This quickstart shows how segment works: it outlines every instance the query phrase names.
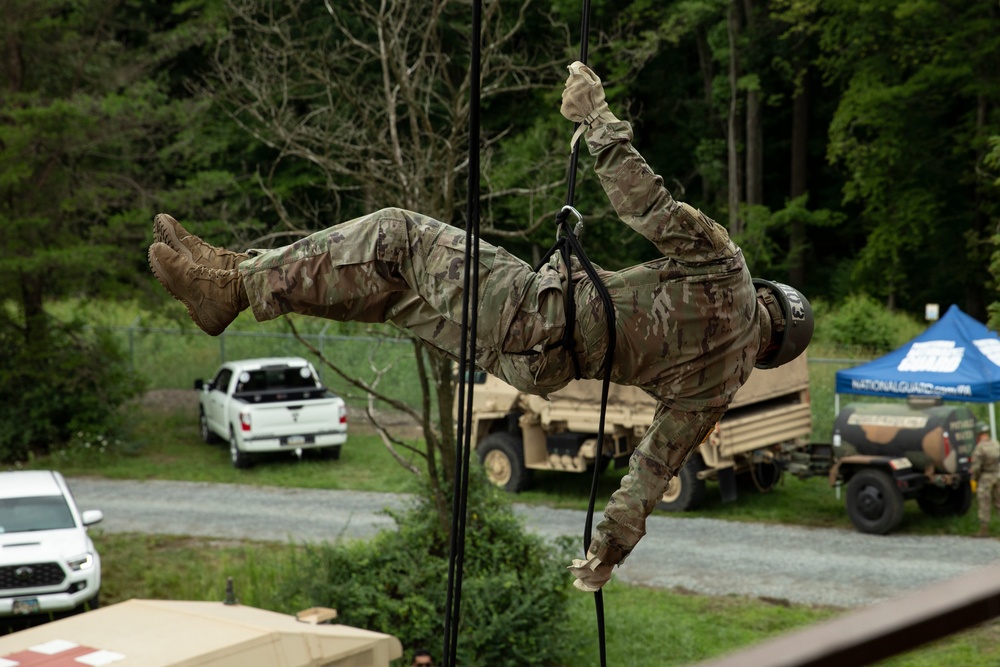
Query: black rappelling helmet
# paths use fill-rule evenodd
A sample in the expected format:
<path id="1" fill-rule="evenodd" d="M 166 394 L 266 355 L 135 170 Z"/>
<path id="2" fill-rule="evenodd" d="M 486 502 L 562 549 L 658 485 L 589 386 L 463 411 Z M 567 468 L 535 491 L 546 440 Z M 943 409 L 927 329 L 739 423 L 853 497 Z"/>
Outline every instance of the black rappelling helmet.
<path id="1" fill-rule="evenodd" d="M 776 301 L 781 313 L 777 318 L 772 308 L 768 308 L 772 322 L 771 343 L 764 352 L 767 356 L 759 357 L 754 367 L 764 369 L 775 368 L 789 362 L 804 352 L 812 337 L 814 329 L 814 320 L 811 305 L 804 295 L 797 290 L 785 284 L 761 279 L 754 279 L 753 284 L 767 307 Z"/>

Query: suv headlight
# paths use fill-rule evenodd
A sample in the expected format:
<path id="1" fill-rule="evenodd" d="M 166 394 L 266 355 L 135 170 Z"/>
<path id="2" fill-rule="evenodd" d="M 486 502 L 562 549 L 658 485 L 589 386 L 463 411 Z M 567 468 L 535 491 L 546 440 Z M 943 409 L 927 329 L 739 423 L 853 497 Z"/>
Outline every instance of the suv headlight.
<path id="1" fill-rule="evenodd" d="M 81 556 L 67 560 L 67 565 L 74 571 L 81 571 L 90 569 L 94 564 L 94 559 L 93 554 L 87 553 Z"/>

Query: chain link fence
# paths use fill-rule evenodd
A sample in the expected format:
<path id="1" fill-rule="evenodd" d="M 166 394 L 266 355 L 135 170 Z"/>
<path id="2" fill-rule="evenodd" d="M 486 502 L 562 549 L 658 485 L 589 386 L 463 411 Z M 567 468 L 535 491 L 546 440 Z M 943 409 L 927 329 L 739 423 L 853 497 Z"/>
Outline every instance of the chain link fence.
<path id="1" fill-rule="evenodd" d="M 118 338 L 132 371 L 145 380 L 147 390 L 192 390 L 196 379 L 210 380 L 220 365 L 226 361 L 248 358 L 296 356 L 312 360 L 324 385 L 354 406 L 362 407 L 367 399 L 366 395 L 318 360 L 316 356 L 291 333 L 228 331 L 217 337 L 211 337 L 192 329 L 128 326 L 101 328 Z M 378 378 L 378 390 L 388 396 L 416 406 L 420 404 L 420 392 L 412 343 L 407 338 L 331 335 L 322 332 L 299 334 L 348 376 L 371 382 Z"/>
<path id="2" fill-rule="evenodd" d="M 133 371 L 145 379 L 148 389 L 193 389 L 194 379 L 209 379 L 223 362 L 236 359 L 275 356 L 301 356 L 313 361 L 325 385 L 356 407 L 362 407 L 366 400 L 365 395 L 324 365 L 291 333 L 269 332 L 228 331 L 213 339 L 194 329 L 126 326 L 103 328 L 119 338 Z M 415 406 L 420 406 L 421 397 L 412 344 L 407 338 L 333 335 L 322 331 L 300 335 L 350 376 L 370 381 L 377 377 L 374 369 L 385 370 L 378 387 L 382 392 Z M 838 370 L 864 363 L 868 359 L 809 358 L 809 365 L 813 427 L 812 440 L 818 442 L 830 440 L 835 414 L 834 399 L 835 375 Z M 867 400 L 862 397 L 849 397 L 848 400 Z"/>

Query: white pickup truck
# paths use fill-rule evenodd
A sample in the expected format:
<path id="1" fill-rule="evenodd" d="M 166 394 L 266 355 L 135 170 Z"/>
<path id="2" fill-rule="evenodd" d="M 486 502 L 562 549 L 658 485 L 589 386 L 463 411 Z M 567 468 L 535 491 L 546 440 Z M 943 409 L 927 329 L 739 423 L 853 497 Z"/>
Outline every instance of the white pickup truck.
<path id="1" fill-rule="evenodd" d="M 301 456 L 305 450 L 316 450 L 332 459 L 339 458 L 341 448 L 347 437 L 347 413 L 344 401 L 327 390 L 321 383 L 314 367 L 306 359 L 295 357 L 277 357 L 240 360 L 224 363 L 211 381 L 195 380 L 194 387 L 199 395 L 201 437 L 208 443 L 228 440 L 231 460 L 236 469 L 252 466 L 256 454 L 286 451 Z"/>

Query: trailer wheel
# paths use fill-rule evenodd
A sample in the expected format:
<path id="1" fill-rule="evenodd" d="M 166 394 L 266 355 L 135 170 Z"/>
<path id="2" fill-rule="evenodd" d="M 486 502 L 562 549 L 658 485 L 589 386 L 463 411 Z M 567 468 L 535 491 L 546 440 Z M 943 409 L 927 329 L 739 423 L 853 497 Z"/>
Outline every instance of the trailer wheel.
<path id="1" fill-rule="evenodd" d="M 678 474 L 671 479 L 666 490 L 657 505 L 657 509 L 664 511 L 675 512 L 694 510 L 701 506 L 704 500 L 706 484 L 705 480 L 698 479 L 697 475 L 705 466 L 701 455 L 696 453 L 687 462 L 681 469 Z"/>
<path id="2" fill-rule="evenodd" d="M 846 506 L 849 517 L 858 531 L 870 534 L 887 534 L 898 526 L 902 519 L 904 510 L 902 493 L 888 474 L 878 469 L 865 469 L 856 473 L 847 485 Z"/>
<path id="3" fill-rule="evenodd" d="M 918 505 L 926 515 L 935 517 L 956 516 L 964 516 L 969 510 L 972 500 L 971 484 L 966 480 L 961 483 L 957 488 L 948 487 L 944 488 L 928 485 L 917 499 Z"/>
<path id="4" fill-rule="evenodd" d="M 492 433 L 487 436 L 479 443 L 477 450 L 480 461 L 485 468 L 488 479 L 497 486 L 504 488 L 508 492 L 517 493 L 527 488 L 531 480 L 531 471 L 526 468 L 523 459 L 523 448 L 521 440 L 511 433 L 502 431 Z"/>

